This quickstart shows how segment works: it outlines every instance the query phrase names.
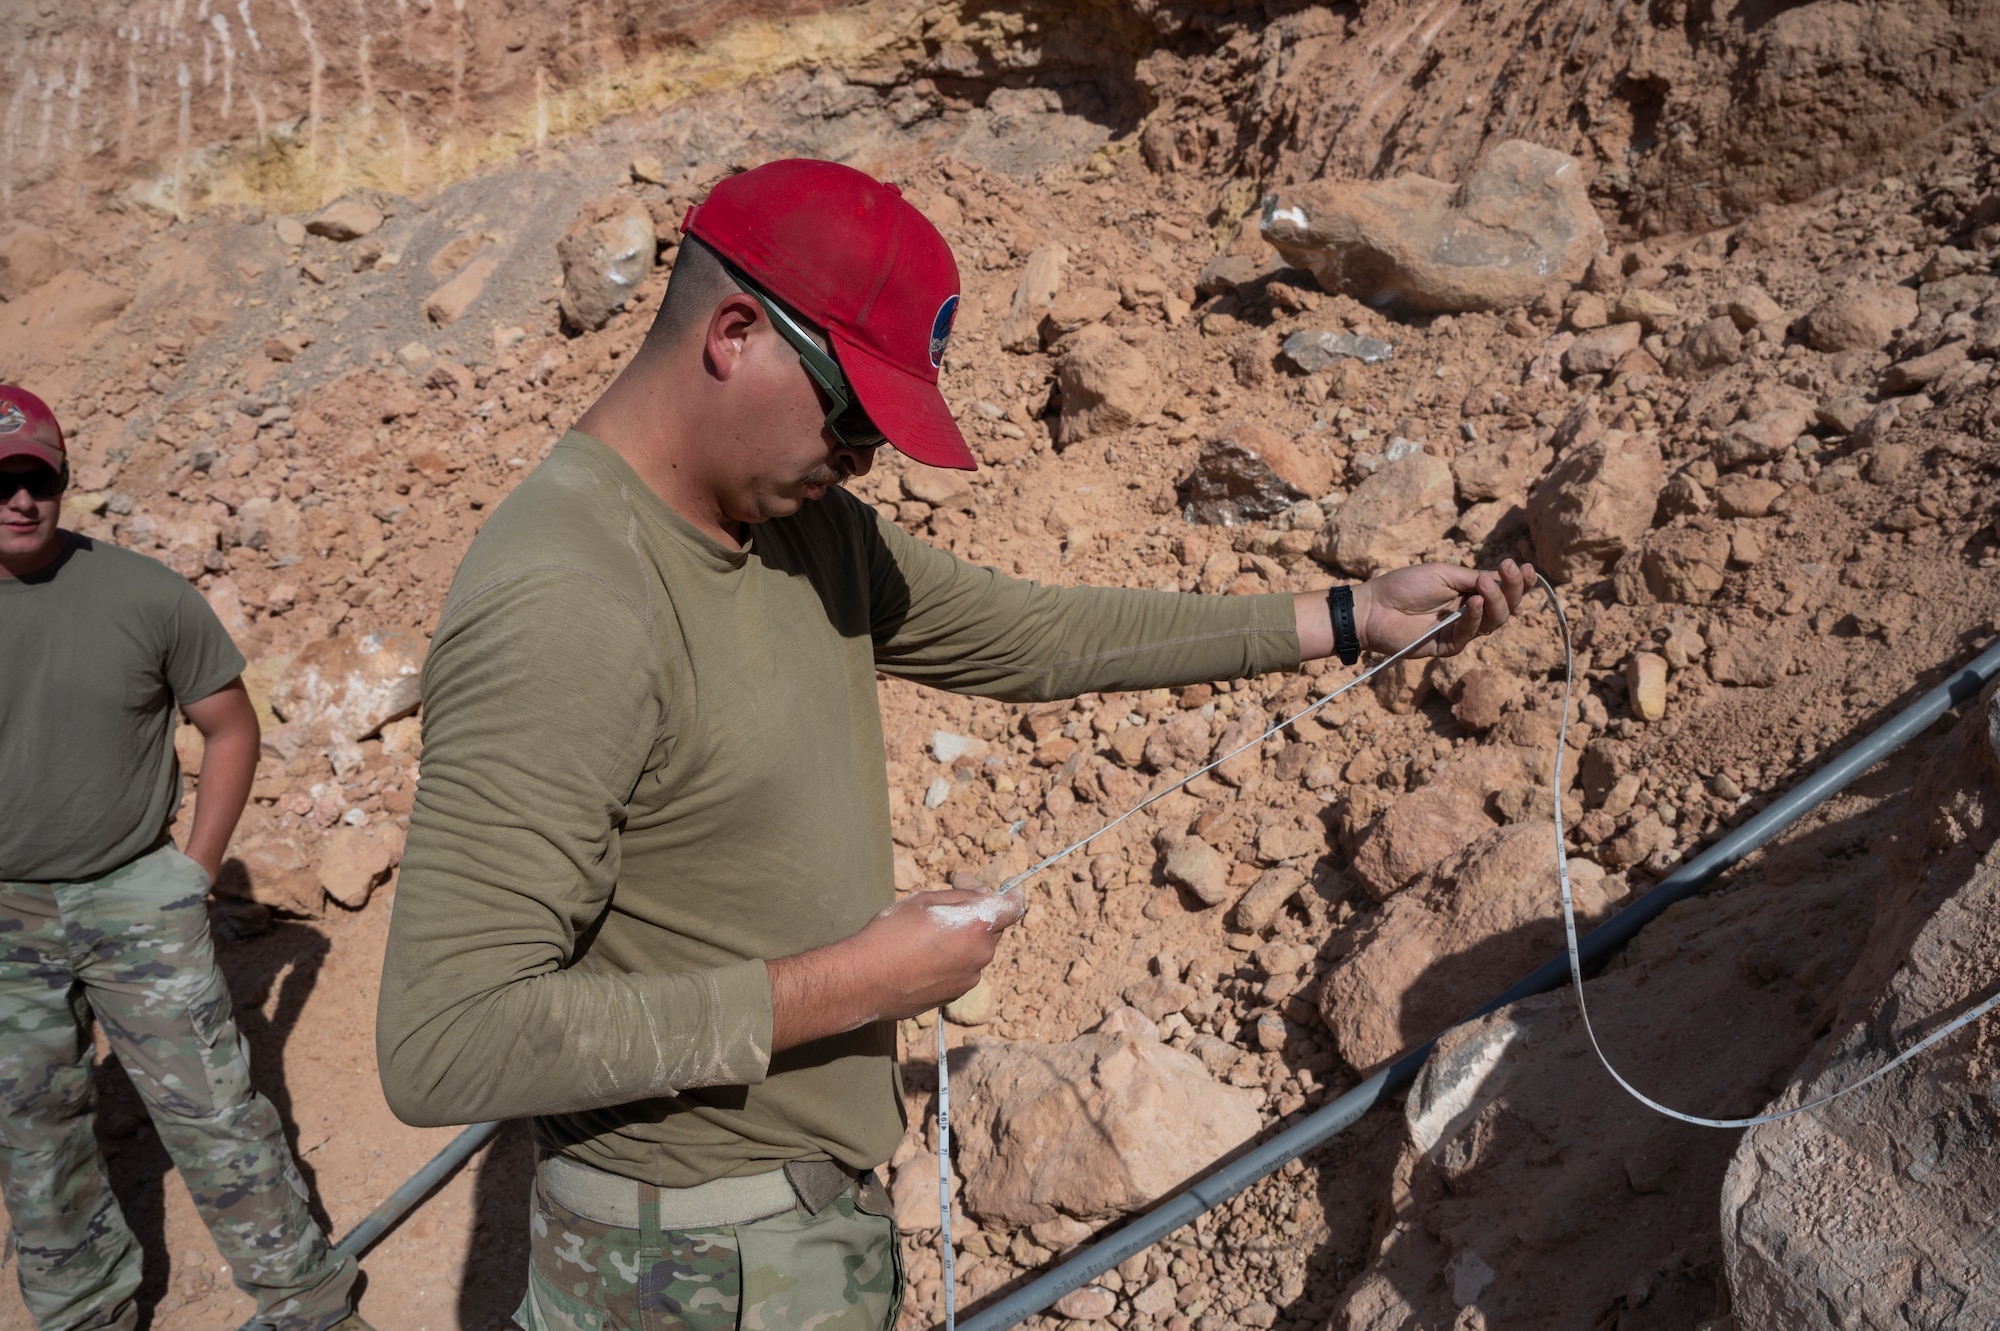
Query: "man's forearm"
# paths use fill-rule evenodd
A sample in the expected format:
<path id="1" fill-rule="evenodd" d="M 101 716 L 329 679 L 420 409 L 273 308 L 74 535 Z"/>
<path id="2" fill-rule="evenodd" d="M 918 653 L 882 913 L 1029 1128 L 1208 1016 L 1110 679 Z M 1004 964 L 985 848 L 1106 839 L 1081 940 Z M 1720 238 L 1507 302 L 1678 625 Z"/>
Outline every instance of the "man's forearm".
<path id="1" fill-rule="evenodd" d="M 228 733 L 206 740 L 192 825 L 185 853 L 200 864 L 213 880 L 216 876 L 231 837 L 249 797 L 258 757 L 259 736 L 253 734 Z"/>

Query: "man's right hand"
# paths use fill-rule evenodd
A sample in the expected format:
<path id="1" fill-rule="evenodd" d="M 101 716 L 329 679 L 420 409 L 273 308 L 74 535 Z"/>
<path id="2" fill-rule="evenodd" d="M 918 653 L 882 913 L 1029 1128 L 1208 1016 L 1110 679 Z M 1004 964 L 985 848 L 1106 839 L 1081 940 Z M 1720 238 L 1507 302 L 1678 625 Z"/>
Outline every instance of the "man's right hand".
<path id="1" fill-rule="evenodd" d="M 773 1001 L 773 1052 L 879 1021 L 912 1016 L 955 999 L 973 987 L 993 957 L 1001 934 L 1022 917 L 1023 898 L 956 889 L 915 893 L 877 914 L 858 933 L 831 945 L 768 963 Z"/>

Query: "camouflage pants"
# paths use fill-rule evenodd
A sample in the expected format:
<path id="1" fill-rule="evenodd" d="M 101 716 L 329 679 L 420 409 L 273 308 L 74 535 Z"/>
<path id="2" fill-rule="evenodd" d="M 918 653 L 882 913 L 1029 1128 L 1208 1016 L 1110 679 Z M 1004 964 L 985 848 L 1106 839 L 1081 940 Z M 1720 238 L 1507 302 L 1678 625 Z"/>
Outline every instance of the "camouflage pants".
<path id="1" fill-rule="evenodd" d="M 812 1214 L 803 1207 L 744 1224 L 706 1229 L 661 1231 L 656 1210 L 641 1206 L 641 1227 L 631 1229 L 597 1224 L 549 1200 L 538 1180 L 531 1202 L 531 1253 L 528 1292 L 514 1319 L 527 1331 L 813 1331 L 893 1331 L 902 1298 L 901 1264 L 894 1219 L 859 1209 L 851 1190 Z"/>
<path id="2" fill-rule="evenodd" d="M 239 1288 L 257 1300 L 260 1318 L 283 1331 L 321 1331 L 346 1316 L 358 1271 L 352 1259 L 334 1254 L 307 1209 L 307 1194 L 272 1104 L 249 1084 L 248 1051 L 236 1028 L 223 975 L 216 964 L 204 906 L 208 884 L 200 866 L 168 846 L 93 881 L 62 883 L 0 882 L 0 1182 L 11 1218 L 24 1302 L 42 1331 L 135 1327 L 142 1254 L 117 1205 L 94 1135 L 92 1020 L 97 1019 L 145 1104 Z"/>

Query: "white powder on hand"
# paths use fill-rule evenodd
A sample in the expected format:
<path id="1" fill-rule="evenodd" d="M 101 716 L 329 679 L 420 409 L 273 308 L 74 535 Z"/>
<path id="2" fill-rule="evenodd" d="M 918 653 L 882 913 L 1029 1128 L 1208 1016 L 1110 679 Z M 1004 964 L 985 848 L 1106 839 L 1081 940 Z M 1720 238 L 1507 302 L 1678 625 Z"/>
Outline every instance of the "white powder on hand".
<path id="1" fill-rule="evenodd" d="M 975 902 L 952 905 L 934 905 L 927 908 L 937 922 L 946 926 L 955 927 L 984 922 L 989 932 L 1013 923 L 1024 911 L 1024 902 L 1019 895 L 1012 893 L 992 894 Z"/>

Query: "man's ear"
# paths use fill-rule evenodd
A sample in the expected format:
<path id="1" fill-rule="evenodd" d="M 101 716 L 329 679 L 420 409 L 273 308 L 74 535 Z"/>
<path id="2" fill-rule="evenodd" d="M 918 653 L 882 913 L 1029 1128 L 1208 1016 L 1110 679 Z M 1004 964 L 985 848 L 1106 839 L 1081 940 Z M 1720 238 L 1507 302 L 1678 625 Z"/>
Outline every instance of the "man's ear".
<path id="1" fill-rule="evenodd" d="M 755 299 L 747 294 L 737 293 L 724 298 L 713 310 L 707 325 L 704 347 L 704 359 L 710 374 L 719 380 L 730 379 L 742 363 L 750 334 L 765 318 Z"/>

